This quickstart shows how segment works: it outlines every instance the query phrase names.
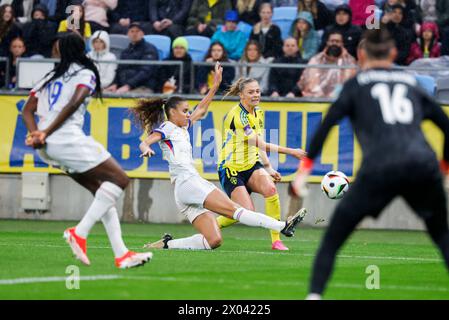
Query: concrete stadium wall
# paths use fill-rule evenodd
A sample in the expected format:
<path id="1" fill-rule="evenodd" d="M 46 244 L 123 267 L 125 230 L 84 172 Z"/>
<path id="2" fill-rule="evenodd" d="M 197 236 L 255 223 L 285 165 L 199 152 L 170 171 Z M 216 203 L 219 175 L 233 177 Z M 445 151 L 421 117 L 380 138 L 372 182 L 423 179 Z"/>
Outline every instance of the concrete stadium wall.
<path id="1" fill-rule="evenodd" d="M 50 175 L 50 183 L 51 206 L 49 211 L 45 213 L 25 213 L 21 206 L 21 191 L 22 185 L 21 176 L 16 174 L 2 174 L 0 178 L 0 219 L 27 219 L 50 220 L 79 220 L 84 214 L 92 200 L 92 195 L 66 176 L 62 175 Z M 169 180 L 149 179 L 132 179 L 132 182 L 119 202 L 118 208 L 122 221 L 131 222 L 172 223 L 182 223 L 187 221 L 178 211 L 174 202 L 173 189 Z M 415 216 L 401 199 L 397 199 L 391 203 L 378 220 L 367 218 L 361 223 L 360 228 L 379 229 L 423 230 L 425 225 Z M 321 192 L 318 184 L 312 184 L 309 197 L 305 200 L 304 205 L 310 211 L 305 221 L 307 225 L 318 227 L 326 226 L 338 201 L 327 199 Z M 288 196 L 286 183 L 282 183 L 278 185 L 282 208 L 282 218 L 286 217 L 289 211 L 295 211 L 299 204 Z M 264 202 L 261 196 L 255 194 L 254 198 L 257 211 L 264 212 Z M 319 219 L 325 219 L 324 223 L 314 224 Z M 217 186 L 219 182 L 214 182 Z"/>

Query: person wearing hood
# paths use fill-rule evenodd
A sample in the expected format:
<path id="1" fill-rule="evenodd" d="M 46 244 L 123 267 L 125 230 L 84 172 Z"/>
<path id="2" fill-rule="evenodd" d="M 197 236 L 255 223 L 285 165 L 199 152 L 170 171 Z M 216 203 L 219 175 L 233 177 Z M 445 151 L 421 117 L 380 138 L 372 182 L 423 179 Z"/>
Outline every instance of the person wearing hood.
<path id="1" fill-rule="evenodd" d="M 42 4 L 38 4 L 33 8 L 32 15 L 32 21 L 24 25 L 23 30 L 23 35 L 29 56 L 34 56 L 39 55 L 45 58 L 50 58 L 51 56 L 52 42 L 57 30 L 57 24 L 48 20 L 48 10 L 46 6 Z"/>
<path id="2" fill-rule="evenodd" d="M 357 47 L 360 41 L 362 33 L 362 29 L 357 26 L 352 24 L 352 10 L 348 5 L 344 4 L 339 6 L 335 10 L 335 21 L 333 25 L 327 27 L 323 35 L 320 50 L 323 50 L 326 45 L 327 39 L 330 32 L 334 31 L 338 31 L 343 34 L 344 40 L 344 46 L 350 54 L 354 57 L 356 57 Z"/>
<path id="3" fill-rule="evenodd" d="M 297 18 L 293 21 L 290 33 L 291 36 L 297 40 L 299 50 L 303 59 L 307 61 L 311 58 L 318 52 L 319 48 L 319 44 L 320 38 L 317 32 L 316 33 L 313 17 L 310 12 L 303 11 L 298 14 Z"/>
<path id="4" fill-rule="evenodd" d="M 110 38 L 108 32 L 101 30 L 97 30 L 92 36 L 89 40 L 91 49 L 86 55 L 94 61 L 96 66 L 99 72 L 101 80 L 102 88 L 105 88 L 112 84 L 116 76 L 117 64 L 111 63 L 102 63 L 98 61 L 117 61 L 116 55 L 110 52 Z"/>
<path id="5" fill-rule="evenodd" d="M 418 59 L 425 58 L 436 58 L 441 56 L 441 46 L 439 43 L 439 30 L 437 25 L 433 22 L 424 22 L 421 27 L 420 35 L 416 42 L 412 44 L 408 58 L 406 64 L 408 65 L 414 61 Z"/>
<path id="6" fill-rule="evenodd" d="M 179 37 L 174 40 L 172 44 L 172 48 L 170 56 L 163 61 L 179 61 L 183 63 L 183 72 L 182 76 L 183 82 L 183 91 L 181 92 L 178 90 L 179 86 L 179 66 L 169 65 L 164 65 L 160 66 L 158 74 L 159 85 L 158 83 L 159 90 L 158 91 L 164 94 L 171 94 L 175 92 L 187 94 L 190 89 L 190 74 L 192 59 L 188 52 L 188 41 L 183 37 Z"/>

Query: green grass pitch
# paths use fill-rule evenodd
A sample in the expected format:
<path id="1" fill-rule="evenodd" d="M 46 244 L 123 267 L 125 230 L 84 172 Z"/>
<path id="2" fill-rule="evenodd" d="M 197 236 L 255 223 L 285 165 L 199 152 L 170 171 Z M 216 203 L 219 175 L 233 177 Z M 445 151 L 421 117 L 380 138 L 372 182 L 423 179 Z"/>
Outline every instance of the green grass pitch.
<path id="1" fill-rule="evenodd" d="M 0 299 L 231 299 L 303 299 L 306 295 L 313 259 L 323 233 L 323 229 L 300 229 L 294 238 L 285 240 L 286 245 L 290 247 L 290 252 L 272 252 L 268 234 L 267 230 L 235 226 L 223 230 L 224 244 L 219 249 L 212 251 L 179 251 L 155 250 L 153 260 L 143 267 L 129 270 L 119 270 L 115 268 L 107 237 L 101 223 L 95 226 L 88 240 L 88 252 L 92 265 L 88 268 L 73 259 L 69 248 L 62 239 L 62 230 L 74 224 L 68 222 L 19 221 L 0 220 Z M 449 277 L 441 258 L 425 233 L 397 231 L 363 231 L 357 231 L 339 254 L 337 266 L 325 295 L 325 299 L 449 299 Z M 190 236 L 194 231 L 192 225 L 123 224 L 123 232 L 126 243 L 132 249 L 139 250 L 145 242 L 159 239 L 164 232 L 170 232 L 176 237 Z M 66 268 L 71 265 L 79 266 L 81 280 L 79 289 L 70 290 L 66 289 Z M 380 273 L 380 290 L 368 290 L 365 284 L 368 276 L 366 270 L 369 265 L 378 266 Z"/>

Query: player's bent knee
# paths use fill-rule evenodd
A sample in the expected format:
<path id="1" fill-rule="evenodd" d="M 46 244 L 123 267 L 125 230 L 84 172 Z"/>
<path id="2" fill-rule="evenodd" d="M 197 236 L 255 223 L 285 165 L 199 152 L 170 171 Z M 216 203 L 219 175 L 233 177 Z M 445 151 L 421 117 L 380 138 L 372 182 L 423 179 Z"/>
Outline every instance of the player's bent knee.
<path id="1" fill-rule="evenodd" d="M 271 184 L 264 188 L 264 192 L 263 196 L 267 197 L 271 197 L 276 195 L 278 192 L 276 186 L 273 184 Z"/>
<path id="2" fill-rule="evenodd" d="M 223 241 L 222 237 L 220 236 L 215 236 L 208 239 L 207 238 L 208 243 L 211 248 L 211 249 L 215 249 L 221 246 Z"/>

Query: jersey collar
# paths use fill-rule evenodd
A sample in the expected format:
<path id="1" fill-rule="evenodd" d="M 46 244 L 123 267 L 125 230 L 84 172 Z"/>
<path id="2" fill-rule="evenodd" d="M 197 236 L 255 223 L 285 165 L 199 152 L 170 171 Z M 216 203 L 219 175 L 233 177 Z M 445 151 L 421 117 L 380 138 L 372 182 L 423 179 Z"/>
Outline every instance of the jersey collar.
<path id="1" fill-rule="evenodd" d="M 247 110 L 246 109 L 242 104 L 243 103 L 239 103 L 240 108 L 244 111 L 245 114 L 249 114 L 249 111 Z"/>

